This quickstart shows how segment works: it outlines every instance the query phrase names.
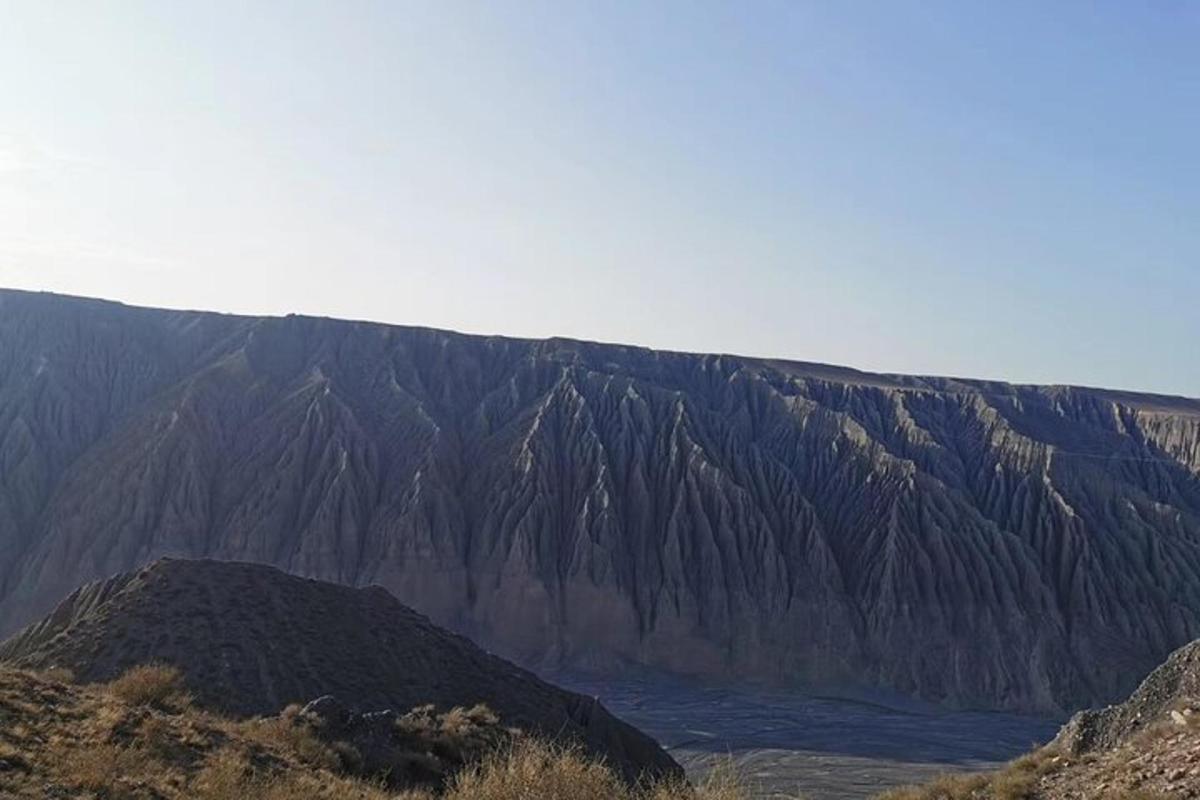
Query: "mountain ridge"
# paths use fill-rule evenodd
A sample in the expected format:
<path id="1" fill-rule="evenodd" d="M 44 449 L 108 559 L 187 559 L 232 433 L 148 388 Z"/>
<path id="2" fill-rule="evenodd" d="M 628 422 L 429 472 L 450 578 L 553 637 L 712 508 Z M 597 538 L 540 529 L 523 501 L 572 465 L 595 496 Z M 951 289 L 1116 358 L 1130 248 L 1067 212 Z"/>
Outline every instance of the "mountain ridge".
<path id="1" fill-rule="evenodd" d="M 760 356 L 730 351 L 711 352 L 702 350 L 657 347 L 626 342 L 565 336 L 541 337 L 467 331 L 423 325 L 416 325 L 363 318 L 303 313 L 253 313 L 187 308 L 161 307 L 113 299 L 46 291 L 7 288 L 0 286 L 0 305 L 5 295 L 65 301 L 161 314 L 174 314 L 214 317 L 250 323 L 293 319 L 311 322 L 375 327 L 430 334 L 442 334 L 469 339 L 499 340 L 528 345 L 558 343 L 676 356 L 726 358 L 781 369 L 792 369 L 797 376 L 812 377 L 840 383 L 933 391 L 944 391 L 926 383 L 930 381 L 963 387 L 964 391 L 1006 387 L 1020 389 L 1075 390 L 1137 402 L 1154 402 L 1176 412 L 1200 415 L 1200 397 L 1168 392 L 1112 387 L 1079 383 L 1045 383 L 931 373 L 874 371 L 838 364 L 786 357 Z"/>
<path id="2" fill-rule="evenodd" d="M 166 555 L 244 559 L 347 584 L 380 583 L 416 609 L 522 663 L 613 668 L 630 661 L 707 677 L 824 686 L 877 685 L 953 705 L 1059 713 L 1123 696 L 1172 649 L 1200 635 L 1200 401 L 1159 395 L 897 376 L 881 386 L 812 377 L 792 362 L 675 353 L 567 340 L 522 340 L 304 317 L 259 318 L 147 309 L 0 291 L 0 549 L 19 554 L 0 570 L 0 632 L 27 623 L 76 586 Z"/>

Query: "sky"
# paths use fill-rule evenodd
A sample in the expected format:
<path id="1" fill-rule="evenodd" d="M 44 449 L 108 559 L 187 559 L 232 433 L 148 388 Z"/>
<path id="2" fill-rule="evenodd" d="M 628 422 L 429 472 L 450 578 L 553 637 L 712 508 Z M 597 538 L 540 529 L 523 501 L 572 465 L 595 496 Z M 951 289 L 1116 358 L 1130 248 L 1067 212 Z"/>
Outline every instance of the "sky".
<path id="1" fill-rule="evenodd" d="M 16 2 L 0 0 L 0 286 L 104 297 L 135 304 L 262 314 L 302 313 L 531 337 L 565 336 L 683 350 L 792 358 L 884 371 L 1092 385 L 1200 396 L 1200 1 L 1003 2 L 573 2 Z"/>

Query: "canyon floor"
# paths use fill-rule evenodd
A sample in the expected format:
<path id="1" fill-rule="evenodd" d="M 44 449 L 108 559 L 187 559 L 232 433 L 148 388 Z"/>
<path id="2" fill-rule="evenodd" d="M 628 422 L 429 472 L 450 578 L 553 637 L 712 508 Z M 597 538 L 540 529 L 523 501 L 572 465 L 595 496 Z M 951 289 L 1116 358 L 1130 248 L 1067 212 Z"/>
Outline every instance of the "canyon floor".
<path id="1" fill-rule="evenodd" d="M 808 800 L 860 800 L 897 786 L 925 782 L 942 773 L 993 769 L 1052 739 L 1060 726 L 1058 721 L 998 713 L 950 712 L 899 701 L 832 698 L 746 687 L 720 688 L 691 684 L 654 675 L 609 679 L 573 674 L 551 676 L 556 683 L 599 698 L 613 713 L 657 739 L 694 779 L 703 775 L 717 762 L 731 757 L 756 798 L 767 800 L 802 797 Z"/>

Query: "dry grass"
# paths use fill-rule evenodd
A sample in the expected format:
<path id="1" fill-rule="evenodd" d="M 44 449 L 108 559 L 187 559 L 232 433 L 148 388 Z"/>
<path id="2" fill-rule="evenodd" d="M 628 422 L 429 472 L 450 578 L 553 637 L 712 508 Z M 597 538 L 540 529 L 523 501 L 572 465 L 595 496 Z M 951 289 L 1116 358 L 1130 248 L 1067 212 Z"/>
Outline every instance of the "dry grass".
<path id="1" fill-rule="evenodd" d="M 71 684 L 75 683 L 75 676 L 73 671 L 66 667 L 51 667 L 40 671 L 40 675 L 47 680 L 58 683 Z"/>
<path id="2" fill-rule="evenodd" d="M 186 690 L 181 673 L 176 667 L 160 663 L 153 663 L 133 667 L 107 685 L 108 692 L 126 704 L 134 706 L 147 706 L 163 710 L 182 710 L 191 706 L 191 697 Z"/>
<path id="3" fill-rule="evenodd" d="M 487 708 L 457 709 L 441 714 L 423 707 L 393 720 L 396 752 L 388 757 L 389 771 L 370 766 L 370 754 L 333 737 L 295 707 L 267 720 L 235 721 L 190 706 L 177 672 L 158 664 L 134 669 L 109 684 L 93 687 L 72 685 L 55 676 L 0 669 L 0 776 L 5 800 L 32 800 L 49 796 L 118 800 L 148 798 L 159 800 L 533 800 L 746 800 L 750 796 L 731 763 L 723 765 L 697 786 L 674 780 L 634 789 L 626 786 L 610 769 L 575 749 L 510 735 Z M 1000 771 L 977 775 L 944 776 L 924 786 L 894 790 L 879 796 L 884 800 L 1032 800 L 1068 796 L 1095 797 L 1099 800 L 1165 800 L 1174 791 L 1165 779 L 1142 780 L 1143 774 L 1174 775 L 1181 754 L 1200 753 L 1200 739 L 1194 726 L 1188 724 L 1148 731 L 1136 748 L 1070 760 L 1047 747 L 1016 760 Z M 434 778 L 428 790 L 404 790 L 404 779 L 421 772 Z M 1131 754 L 1156 766 L 1129 768 Z"/>
<path id="4" fill-rule="evenodd" d="M 576 750 L 530 741 L 520 741 L 506 751 L 501 751 L 466 769 L 456 777 L 445 796 L 453 800 L 585 800 L 616 799 L 625 796 L 625 788 L 613 772 L 602 764 L 584 757 Z"/>
<path id="5" fill-rule="evenodd" d="M 748 800 L 749 795 L 731 762 L 720 765 L 695 788 L 683 780 L 670 780 L 634 789 L 627 787 L 606 765 L 589 758 L 576 749 L 534 740 L 523 739 L 462 771 L 446 790 L 442 800 Z"/>
<path id="6" fill-rule="evenodd" d="M 192 782 L 189 796 L 201 800 L 293 800 L 300 798 L 315 800 L 392 800 L 395 796 L 371 784 L 334 775 L 302 771 L 263 770 L 256 768 L 246 753 L 233 749 L 226 749 L 218 752 Z"/>
<path id="7" fill-rule="evenodd" d="M 1002 770 L 978 775 L 947 775 L 922 786 L 900 788 L 879 795 L 877 800 L 1036 800 L 1065 797 L 1101 800 L 1167 800 L 1178 795 L 1171 790 L 1160 791 L 1163 785 L 1145 785 L 1147 778 L 1185 772 L 1163 766 L 1167 763 L 1176 763 L 1181 754 L 1190 765 L 1187 748 L 1176 748 L 1191 726 L 1177 726 L 1173 729 L 1157 726 L 1146 731 L 1124 749 L 1100 754 L 1093 753 L 1075 758 L 1066 756 L 1052 747 L 1041 748 L 1015 760 Z M 1146 759 L 1165 758 L 1152 768 Z M 1131 766 L 1131 757 L 1143 763 L 1136 767 Z"/>
<path id="8" fill-rule="evenodd" d="M 444 732 L 451 734 L 463 734 L 482 726 L 496 725 L 499 721 L 497 715 L 484 704 L 479 704 L 469 709 L 458 707 L 452 709 L 441 717 L 440 726 Z"/>
<path id="9" fill-rule="evenodd" d="M 297 706 L 289 706 L 279 717 L 251 720 L 239 726 L 239 730 L 250 740 L 268 747 L 278 748 L 293 753 L 302 762 L 310 766 L 332 770 L 342 769 L 343 763 L 335 749 L 321 740 L 311 728 L 296 723 Z"/>
<path id="10" fill-rule="evenodd" d="M 182 685 L 171 670 L 139 668 L 112 682 L 98 687 L 67 686 L 38 674 L 0 669 L 0 760 L 5 761 L 0 780 L 6 800 L 30 800 L 52 796 L 122 800 L 135 798 L 233 800 L 395 800 L 396 795 L 367 780 L 341 774 L 329 768 L 330 758 L 302 734 L 287 727 L 230 720 L 186 705 Z M 246 735 L 253 728 L 258 736 Z"/>
<path id="11" fill-rule="evenodd" d="M 988 776 L 978 775 L 964 776 L 944 775 L 923 786 L 904 787 L 885 792 L 879 796 L 879 800 L 963 800 L 988 797 L 985 793 L 990 782 Z"/>
<path id="12" fill-rule="evenodd" d="M 1034 774 L 1005 770 L 994 777 L 989 787 L 992 796 L 998 800 L 1033 800 L 1036 796 L 1037 778 Z"/>
<path id="13" fill-rule="evenodd" d="M 747 788 L 732 759 L 728 759 L 719 762 L 697 786 L 693 786 L 682 780 L 673 780 L 656 784 L 644 791 L 642 800 L 750 800 Z"/>
<path id="14" fill-rule="evenodd" d="M 69 761 L 62 762 L 62 771 L 70 784 L 76 787 L 96 792 L 110 793 L 119 788 L 121 780 L 140 771 L 143 760 L 138 751 L 110 743 L 95 743 L 86 745 L 71 752 Z"/>
<path id="15" fill-rule="evenodd" d="M 355 755 L 347 742 L 328 741 L 297 708 L 267 720 L 231 720 L 187 705 L 177 673 L 167 666 L 140 667 L 102 686 L 74 686 L 31 673 L 0 669 L 0 757 L 5 763 L 2 781 L 6 800 L 29 800 L 51 796 L 125 800 L 152 798 L 159 800 L 562 800 L 746 800 L 747 795 L 730 764 L 695 788 L 679 780 L 632 790 L 608 767 L 577 750 L 503 733 L 494 714 L 483 706 L 438 714 L 431 708 L 418 709 L 395 720 L 396 736 L 404 756 L 454 767 L 443 782 L 428 790 L 407 790 L 381 775 L 351 770 Z"/>
<path id="16" fill-rule="evenodd" d="M 1004 769 L 993 773 L 965 775 L 944 775 L 925 785 L 904 787 L 879 794 L 879 800 L 1032 800 L 1038 796 L 1037 788 L 1040 778 L 1057 770 L 1065 763 L 1053 749 L 1043 748 L 1016 759 Z"/>

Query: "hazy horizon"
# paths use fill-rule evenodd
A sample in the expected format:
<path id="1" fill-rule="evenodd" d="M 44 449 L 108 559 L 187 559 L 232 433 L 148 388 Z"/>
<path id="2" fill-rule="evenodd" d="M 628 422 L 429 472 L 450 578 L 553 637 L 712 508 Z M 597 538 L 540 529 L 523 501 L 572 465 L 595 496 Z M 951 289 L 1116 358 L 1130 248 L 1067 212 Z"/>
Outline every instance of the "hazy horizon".
<path id="1" fill-rule="evenodd" d="M 532 338 L 554 337 L 834 364 L 868 371 L 1101 387 L 1200 397 L 1200 314 L 1200 157 L 1200 8 L 1172 2 L 1134 8 L 1115 3 L 757 4 L 336 4 L 60 4 L 28 3 L 0 8 L 0 64 L 7 76 L 0 112 L 0 286 L 111 299 L 137 305 L 250 314 L 304 314 Z"/>

